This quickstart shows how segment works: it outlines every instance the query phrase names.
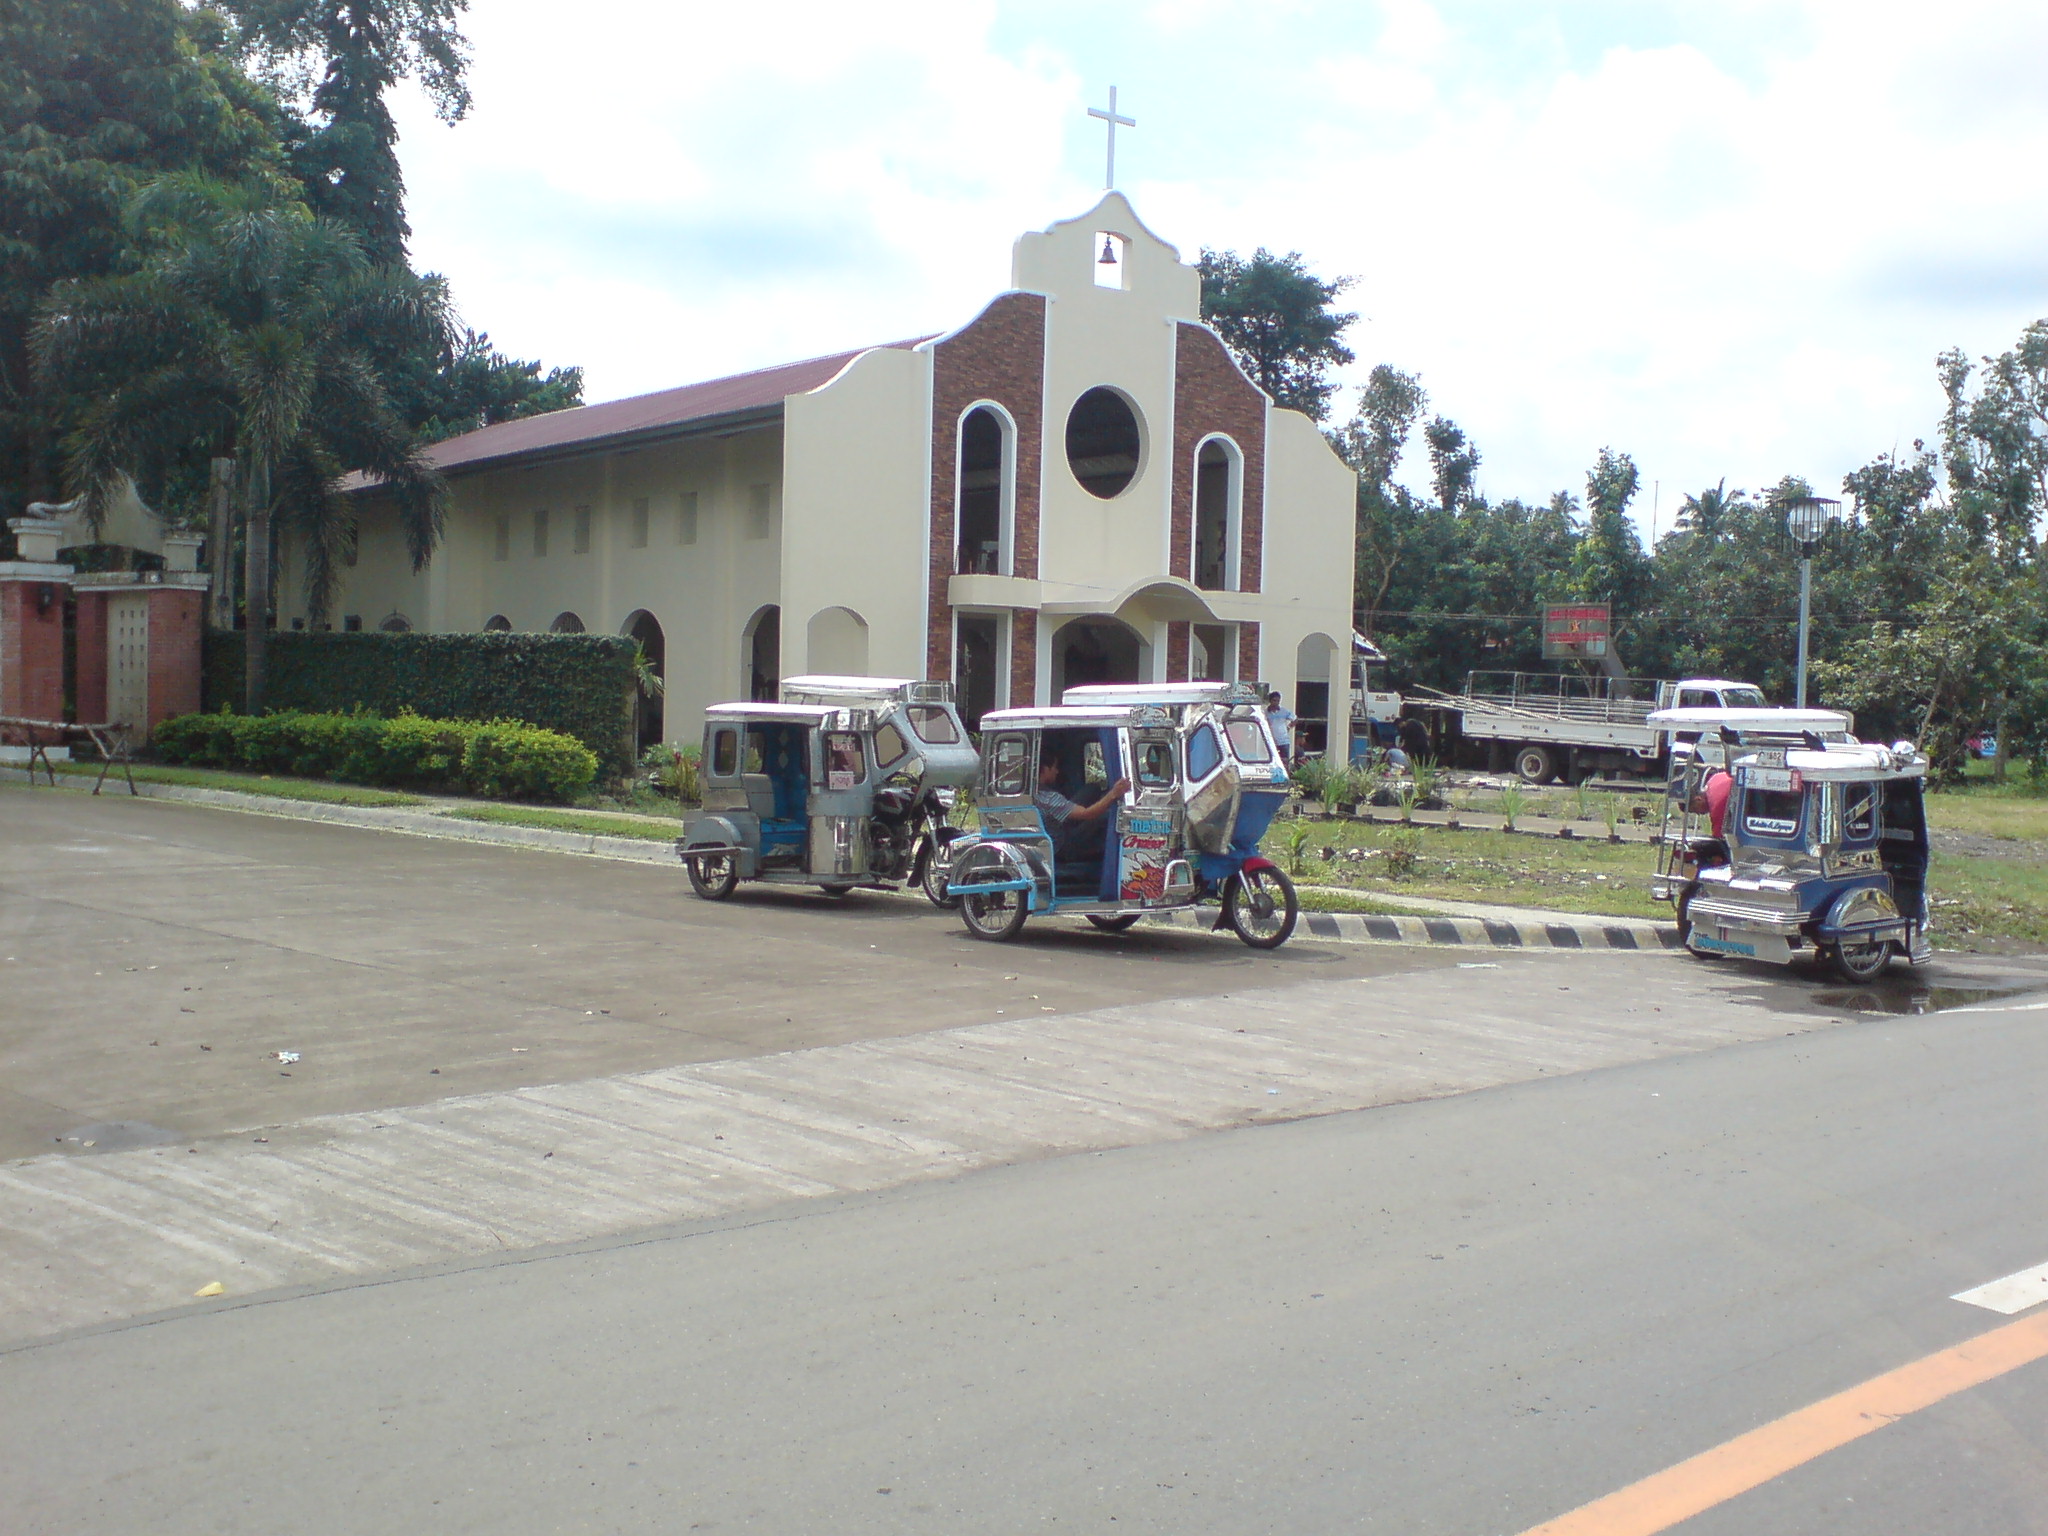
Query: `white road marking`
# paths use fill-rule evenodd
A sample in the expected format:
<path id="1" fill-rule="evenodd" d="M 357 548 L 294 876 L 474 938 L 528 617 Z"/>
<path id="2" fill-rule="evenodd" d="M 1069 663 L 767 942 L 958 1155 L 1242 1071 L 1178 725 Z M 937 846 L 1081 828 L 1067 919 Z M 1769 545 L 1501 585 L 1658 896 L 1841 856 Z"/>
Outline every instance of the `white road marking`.
<path id="1" fill-rule="evenodd" d="M 1977 1005 L 1939 1010 L 1942 1015 L 1977 1013 L 2024 1011 L 2048 1011 L 2048 1001 L 2031 1003 L 2006 1005 Z"/>
<path id="2" fill-rule="evenodd" d="M 2007 1315 L 2012 1315 L 2048 1301 L 2048 1262 L 1955 1294 L 1952 1299 Z"/>

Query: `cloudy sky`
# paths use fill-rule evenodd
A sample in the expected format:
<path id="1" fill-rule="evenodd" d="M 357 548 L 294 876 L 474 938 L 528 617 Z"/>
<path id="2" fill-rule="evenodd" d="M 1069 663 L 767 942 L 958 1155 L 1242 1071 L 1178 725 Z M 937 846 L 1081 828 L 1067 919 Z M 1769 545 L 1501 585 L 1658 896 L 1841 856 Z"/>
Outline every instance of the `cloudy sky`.
<path id="1" fill-rule="evenodd" d="M 1356 379 L 1381 360 L 1420 374 L 1435 408 L 1464 424 L 1484 453 L 1481 488 L 1494 497 L 1575 488 L 1603 444 L 1634 454 L 1662 529 L 1683 493 L 1720 480 L 1751 489 L 1797 472 L 1830 489 L 1847 469 L 1931 431 L 1940 406 L 1932 359 L 1945 346 L 1995 353 L 2048 309 L 2048 7 L 2037 0 L 1713 0 L 1457 0 L 1362 3 L 1064 0 L 712 6 L 681 0 L 472 0 L 474 113 L 450 128 L 410 101 L 402 118 L 416 263 L 449 275 L 467 319 L 516 355 L 584 365 L 593 401 L 957 325 L 1007 282 L 1011 239 L 1087 208 L 1101 186 L 1102 126 L 1084 116 L 1114 82 L 1138 129 L 1119 133 L 1119 182 L 1150 225 L 1191 257 L 1201 248 L 1300 250 L 1319 274 L 1354 276 Z"/>

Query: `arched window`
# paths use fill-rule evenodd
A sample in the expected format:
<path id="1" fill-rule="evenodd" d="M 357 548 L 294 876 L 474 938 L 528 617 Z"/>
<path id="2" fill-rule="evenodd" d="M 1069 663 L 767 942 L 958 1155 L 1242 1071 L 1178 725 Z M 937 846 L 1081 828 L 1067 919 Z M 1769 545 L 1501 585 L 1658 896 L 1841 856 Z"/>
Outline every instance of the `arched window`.
<path id="1" fill-rule="evenodd" d="M 513 628 L 507 617 L 501 614 L 495 614 L 485 621 L 483 628 L 486 632 L 508 632 Z"/>
<path id="2" fill-rule="evenodd" d="M 1214 437 L 1205 440 L 1197 450 L 1194 468 L 1194 585 L 1204 590 L 1231 591 L 1238 589 L 1242 486 L 1242 458 L 1235 444 L 1226 438 Z"/>
<path id="3" fill-rule="evenodd" d="M 665 634 L 658 620 L 647 610 L 637 610 L 627 618 L 621 632 L 638 644 L 656 686 L 650 687 L 643 683 L 636 692 L 636 747 L 642 751 L 664 739 Z"/>
<path id="4" fill-rule="evenodd" d="M 557 615 L 550 626 L 550 633 L 579 634 L 585 632 L 585 625 L 577 614 L 565 611 Z"/>
<path id="5" fill-rule="evenodd" d="M 756 611 L 743 632 L 742 654 L 745 658 L 747 698 L 754 701 L 771 702 L 778 700 L 781 665 L 780 658 L 780 607 L 770 604 Z"/>
<path id="6" fill-rule="evenodd" d="M 402 633 L 411 631 L 412 627 L 409 620 L 403 615 L 395 611 L 380 621 L 378 628 L 381 632 L 394 633 Z"/>
<path id="7" fill-rule="evenodd" d="M 1006 575 L 1011 574 L 1015 492 L 1015 428 L 1007 414 L 991 404 L 980 404 L 967 412 L 960 423 L 957 460 L 956 573 L 963 574 Z"/>

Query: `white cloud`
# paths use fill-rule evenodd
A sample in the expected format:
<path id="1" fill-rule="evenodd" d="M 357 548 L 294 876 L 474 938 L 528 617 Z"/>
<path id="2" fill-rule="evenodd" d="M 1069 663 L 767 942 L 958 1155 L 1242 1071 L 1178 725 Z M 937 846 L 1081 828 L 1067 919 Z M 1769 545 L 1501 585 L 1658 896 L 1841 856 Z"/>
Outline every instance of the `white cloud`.
<path id="1" fill-rule="evenodd" d="M 1412 0 L 1242 9 L 1184 0 L 1118 10 L 1073 2 L 721 8 L 613 0 L 572 11 L 530 0 L 496 0 L 471 12 L 477 111 L 453 130 L 414 110 L 403 121 L 417 259 L 450 275 L 466 313 L 518 353 L 587 364 L 594 399 L 959 324 L 1005 282 L 1012 238 L 1086 206 L 1099 177 L 1100 127 L 1081 116 L 1114 79 L 1140 129 L 1119 139 L 1121 178 L 1150 224 L 1184 247 L 1301 249 L 1319 272 L 1356 274 L 1358 376 L 1379 360 L 1422 372 L 1436 404 L 1474 434 L 1495 496 L 1575 487 L 1601 445 L 1631 451 L 1670 509 L 1683 488 L 1804 473 L 1821 484 L 1934 424 L 1933 355 L 1948 344 L 1996 351 L 2048 306 L 2048 220 L 2038 168 L 2048 161 L 2048 10 L 2016 0 L 1928 6 L 1853 0 L 1720 4 Z"/>

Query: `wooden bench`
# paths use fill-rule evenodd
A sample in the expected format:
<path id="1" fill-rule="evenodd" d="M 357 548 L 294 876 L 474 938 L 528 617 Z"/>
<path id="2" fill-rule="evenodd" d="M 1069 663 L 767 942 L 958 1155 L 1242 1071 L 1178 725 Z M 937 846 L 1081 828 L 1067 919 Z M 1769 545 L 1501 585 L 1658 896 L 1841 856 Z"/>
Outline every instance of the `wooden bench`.
<path id="1" fill-rule="evenodd" d="M 101 768 L 92 792 L 98 795 L 110 771 L 118 763 L 132 795 L 140 795 L 132 776 L 130 729 L 122 724 L 55 721 L 0 715 L 0 744 L 25 745 L 29 748 L 28 771 L 32 787 L 36 763 L 40 761 L 54 789 L 56 776 L 48 748 L 89 742 L 100 754 Z"/>

